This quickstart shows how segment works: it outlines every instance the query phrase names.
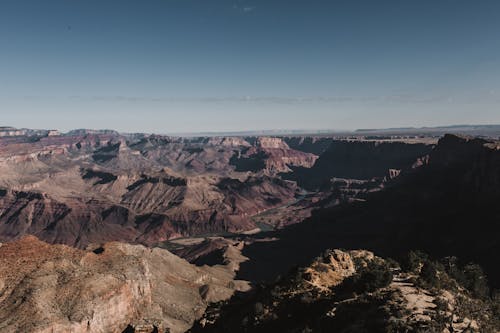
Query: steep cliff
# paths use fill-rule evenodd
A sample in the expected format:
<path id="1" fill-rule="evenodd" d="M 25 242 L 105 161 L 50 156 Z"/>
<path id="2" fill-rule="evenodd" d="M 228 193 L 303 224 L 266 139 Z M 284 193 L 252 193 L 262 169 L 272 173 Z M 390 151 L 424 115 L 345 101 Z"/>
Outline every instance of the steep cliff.
<path id="1" fill-rule="evenodd" d="M 296 167 L 311 168 L 315 163 L 317 156 L 313 154 L 290 148 L 282 138 L 270 137 L 259 137 L 255 138 L 247 138 L 248 141 L 252 142 L 252 147 L 245 149 L 231 159 L 231 164 L 235 166 L 237 171 L 247 171 L 258 172 L 264 170 L 269 173 L 274 174 L 281 172 L 289 172 L 291 167 Z"/>
<path id="2" fill-rule="evenodd" d="M 246 249 L 246 255 L 253 259 L 243 266 L 242 274 L 245 278 L 257 280 L 272 278 L 297 263 L 305 263 L 317 253 L 331 246 L 346 248 L 366 248 L 387 256 L 396 257 L 410 250 L 420 249 L 438 257 L 454 255 L 466 261 L 475 261 L 485 269 L 493 286 L 500 286 L 500 271 L 496 262 L 496 253 L 500 253 L 500 228 L 498 223 L 500 192 L 500 152 L 498 143 L 447 135 L 439 143 L 430 153 L 427 164 L 408 170 L 395 179 L 385 185 L 385 189 L 371 194 L 362 201 L 317 210 L 308 221 L 265 236 L 280 238 L 276 242 L 256 243 Z"/>
<path id="3" fill-rule="evenodd" d="M 421 144 L 409 144 L 397 142 L 391 143 L 363 142 L 333 141 L 329 146 L 320 156 L 312 168 L 292 167 L 293 172 L 284 176 L 285 178 L 297 181 L 299 185 L 311 190 L 315 190 L 323 186 L 328 186 L 331 178 L 364 179 L 364 180 L 388 175 L 390 169 L 401 169 L 410 168 L 418 158 L 423 157 L 431 151 L 432 146 Z"/>
<path id="4" fill-rule="evenodd" d="M 235 290 L 246 290 L 246 283 L 233 282 L 234 272 L 225 266 L 205 267 L 196 267 L 165 250 L 148 248 L 117 243 L 108 243 L 88 251 L 79 250 L 61 245 L 49 245 L 31 236 L 15 242 L 0 245 L 0 329 L 4 332 L 84 332 L 121 333 L 129 327 L 149 327 L 149 331 L 165 332 L 168 328 L 173 333 L 186 331 L 197 318 L 201 317 L 208 304 L 229 298 Z"/>

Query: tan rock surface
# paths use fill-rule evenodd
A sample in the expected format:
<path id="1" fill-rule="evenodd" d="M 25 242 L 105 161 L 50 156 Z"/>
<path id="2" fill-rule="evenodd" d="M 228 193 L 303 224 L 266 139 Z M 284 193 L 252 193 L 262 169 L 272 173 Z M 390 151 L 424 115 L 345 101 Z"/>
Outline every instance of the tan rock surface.
<path id="1" fill-rule="evenodd" d="M 30 235 L 18 241 L 3 244 L 0 248 L 0 332 L 121 332 L 128 326 L 151 324 L 161 329 L 169 328 L 173 332 L 182 332 L 188 329 L 194 321 L 202 315 L 208 303 L 229 298 L 236 287 L 245 285 L 233 282 L 234 272 L 222 266 L 214 267 L 197 267 L 163 249 L 151 249 L 138 245 L 130 245 L 113 242 L 91 251 L 84 251 L 61 245 L 49 245 Z"/>
<path id="2" fill-rule="evenodd" d="M 345 278 L 350 276 L 356 272 L 353 256 L 350 253 L 339 250 L 333 250 L 323 262 L 315 262 L 310 266 L 305 269 L 305 273 L 308 278 L 306 281 L 313 286 L 321 290 L 326 290 L 341 283 Z"/>

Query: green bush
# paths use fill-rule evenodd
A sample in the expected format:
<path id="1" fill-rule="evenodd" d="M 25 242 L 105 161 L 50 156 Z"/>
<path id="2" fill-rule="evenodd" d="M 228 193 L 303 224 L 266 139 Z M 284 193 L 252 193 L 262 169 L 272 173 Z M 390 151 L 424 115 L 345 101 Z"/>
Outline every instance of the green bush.
<path id="1" fill-rule="evenodd" d="M 419 285 L 425 288 L 439 288 L 441 287 L 440 280 L 438 274 L 438 270 L 435 263 L 434 263 L 430 261 L 427 261 L 423 263 L 423 264 L 419 277 L 417 281 Z"/>
<path id="2" fill-rule="evenodd" d="M 490 291 L 487 279 L 481 267 L 476 264 L 470 263 L 462 267 L 456 257 L 447 257 L 442 260 L 443 267 L 447 274 L 458 282 L 462 286 L 471 292 L 475 297 L 484 298 L 482 299 L 489 297 Z"/>
<path id="3" fill-rule="evenodd" d="M 354 290 L 357 292 L 372 292 L 380 288 L 383 288 L 387 286 L 392 282 L 393 276 L 392 272 L 387 264 L 383 263 L 377 263 L 372 261 L 355 276 L 354 280 Z"/>
<path id="4" fill-rule="evenodd" d="M 468 264 L 463 268 L 463 272 L 465 279 L 463 283 L 464 287 L 473 293 L 474 296 L 481 298 L 485 298 L 489 297 L 490 292 L 487 279 L 482 269 L 479 265 L 473 264 Z"/>
<path id="5" fill-rule="evenodd" d="M 406 256 L 401 259 L 400 265 L 401 269 L 406 272 L 416 272 L 425 262 L 429 260 L 428 255 L 422 252 L 417 250 L 418 251 L 410 251 Z"/>

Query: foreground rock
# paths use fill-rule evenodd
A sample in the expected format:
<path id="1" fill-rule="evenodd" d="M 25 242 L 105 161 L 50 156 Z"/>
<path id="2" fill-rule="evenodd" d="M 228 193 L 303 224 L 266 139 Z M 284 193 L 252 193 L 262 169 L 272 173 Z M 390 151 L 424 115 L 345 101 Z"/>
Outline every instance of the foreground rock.
<path id="1" fill-rule="evenodd" d="M 350 251 L 330 250 L 305 267 L 297 269 L 272 284 L 263 285 L 252 294 L 236 296 L 228 302 L 210 308 L 204 317 L 193 328 L 190 332 L 299 332 L 304 333 L 343 332 L 497 332 L 500 328 L 498 300 L 479 295 L 477 287 L 469 289 L 464 287 L 467 283 L 460 284 L 455 279 L 471 269 L 457 266 L 448 257 L 446 264 L 430 261 L 424 257 L 412 257 L 411 265 L 384 260 L 367 251 Z"/>
<path id="2" fill-rule="evenodd" d="M 235 290 L 246 290 L 246 283 L 233 281 L 234 272 L 227 266 L 197 267 L 163 249 L 151 249 L 138 245 L 128 245 L 120 243 L 108 243 L 91 251 L 84 251 L 62 245 L 50 245 L 30 236 L 17 241 L 3 244 L 0 248 L 0 331 L 5 332 L 132 332 L 142 329 L 164 332 L 168 329 L 172 332 L 182 332 L 188 329 L 196 319 L 202 316 L 208 304 L 229 298 Z"/>

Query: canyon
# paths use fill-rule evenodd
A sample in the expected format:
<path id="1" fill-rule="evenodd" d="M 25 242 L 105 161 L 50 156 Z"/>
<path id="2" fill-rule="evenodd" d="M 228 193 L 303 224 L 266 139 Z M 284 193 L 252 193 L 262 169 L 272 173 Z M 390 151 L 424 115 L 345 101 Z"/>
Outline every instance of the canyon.
<path id="1" fill-rule="evenodd" d="M 432 320 L 454 317 L 454 312 L 435 310 L 445 302 L 449 308 L 462 308 L 459 299 L 494 317 L 495 309 L 488 299 L 469 292 L 457 272 L 443 270 L 439 260 L 457 255 L 462 270 L 469 261 L 482 265 L 490 287 L 498 288 L 500 273 L 494 254 L 499 253 L 498 202 L 500 198 L 500 143 L 495 139 L 454 135 L 377 138 L 352 134 L 341 136 L 229 136 L 180 137 L 137 133 L 129 134 L 106 130 L 76 130 L 65 133 L 49 130 L 20 130 L 3 127 L 0 142 L 0 327 L 5 332 L 164 332 L 239 331 L 288 331 L 296 329 L 317 331 L 362 326 L 364 322 L 353 322 L 346 326 L 344 320 L 360 309 L 369 309 L 375 317 L 364 318 L 374 326 L 382 316 L 385 324 L 407 329 L 430 327 Z M 470 313 L 456 317 L 449 328 L 494 331 L 497 322 Z M 451 277 L 438 286 L 418 285 L 427 277 L 426 264 Z M 430 254 L 412 271 L 404 270 L 405 256 L 416 249 Z M 386 281 L 372 291 L 359 290 L 358 280 L 368 277 Z M 290 312 L 299 318 L 295 323 L 282 316 Z M 396 313 L 403 314 L 397 322 L 385 321 Z M 311 312 L 314 323 L 299 314 Z M 383 302 L 391 311 L 378 308 Z"/>
<path id="2" fill-rule="evenodd" d="M 47 131 L 10 131 L 0 141 L 0 241 L 8 241 L 30 234 L 50 243 L 68 245 L 83 248 L 92 243 L 115 241 L 151 245 L 177 238 L 207 234 L 240 233 L 258 228 L 256 216 L 277 208 L 305 202 L 297 199 L 307 186 L 303 186 L 306 169 L 315 174 L 314 182 L 329 182 L 336 174 L 323 171 L 331 163 L 330 159 L 343 161 L 345 169 L 361 161 L 345 159 L 335 151 L 326 151 L 318 155 L 308 151 L 315 142 L 293 143 L 297 149 L 291 149 L 284 138 L 260 137 L 216 137 L 182 138 L 140 134 L 121 134 L 111 131 L 76 130 L 62 135 L 53 135 Z M 390 169 L 406 167 L 430 151 L 430 146 L 423 144 L 385 143 L 380 146 L 369 143 L 355 143 L 352 147 L 363 146 L 366 150 L 382 156 L 397 155 L 397 151 L 407 151 L 403 158 L 381 161 L 377 168 L 370 166 L 371 172 L 361 175 L 366 181 L 376 177 L 380 186 Z M 280 219 L 271 223 L 282 226 L 297 222 Z M 345 178 L 360 178 L 358 173 L 350 174 L 340 173 Z M 311 210 L 312 202 L 307 203 L 300 210 Z M 390 152 L 383 151 L 384 147 L 393 148 Z M 329 188 L 318 196 L 331 192 Z M 324 146 L 324 142 L 320 140 L 317 145 Z"/>

